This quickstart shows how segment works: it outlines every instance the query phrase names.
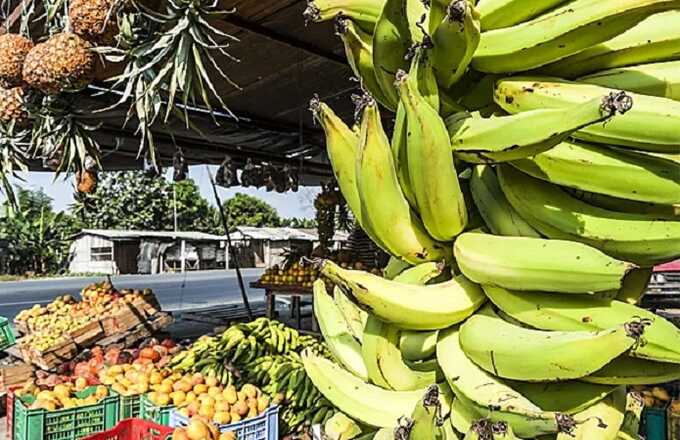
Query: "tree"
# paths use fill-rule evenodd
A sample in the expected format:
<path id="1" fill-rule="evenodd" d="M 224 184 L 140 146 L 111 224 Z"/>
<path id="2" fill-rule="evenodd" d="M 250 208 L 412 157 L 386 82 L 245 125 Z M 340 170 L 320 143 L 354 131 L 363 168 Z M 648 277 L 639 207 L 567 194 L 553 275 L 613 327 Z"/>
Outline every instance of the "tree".
<path id="1" fill-rule="evenodd" d="M 193 180 L 188 179 L 174 184 L 175 188 L 175 194 L 177 205 L 177 216 L 178 226 L 180 230 L 193 230 L 202 232 L 213 233 L 219 232 L 218 223 L 218 217 L 217 209 L 201 196 L 198 187 Z"/>
<path id="2" fill-rule="evenodd" d="M 288 218 L 283 220 L 282 225 L 293 228 L 309 229 L 313 229 L 317 228 L 317 223 L 315 219 L 301 218 Z"/>
<path id="3" fill-rule="evenodd" d="M 235 229 L 238 226 L 267 227 L 281 227 L 282 221 L 275 208 L 257 197 L 253 197 L 242 193 L 236 193 L 235 196 L 223 203 L 224 208 L 229 220 L 228 224 L 230 231 Z"/>

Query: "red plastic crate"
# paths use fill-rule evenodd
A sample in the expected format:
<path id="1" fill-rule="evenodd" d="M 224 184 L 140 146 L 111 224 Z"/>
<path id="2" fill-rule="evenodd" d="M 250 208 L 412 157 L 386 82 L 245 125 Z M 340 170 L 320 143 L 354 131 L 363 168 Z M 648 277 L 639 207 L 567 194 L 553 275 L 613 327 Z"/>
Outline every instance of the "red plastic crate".
<path id="1" fill-rule="evenodd" d="M 14 386 L 7 389 L 6 404 L 6 439 L 11 440 L 13 439 L 13 423 L 15 399 L 15 391 L 21 389 L 21 386 Z"/>
<path id="2" fill-rule="evenodd" d="M 170 438 L 173 432 L 173 428 L 156 424 L 152 422 L 134 418 L 121 421 L 117 424 L 115 428 L 86 437 L 81 440 L 165 440 Z"/>

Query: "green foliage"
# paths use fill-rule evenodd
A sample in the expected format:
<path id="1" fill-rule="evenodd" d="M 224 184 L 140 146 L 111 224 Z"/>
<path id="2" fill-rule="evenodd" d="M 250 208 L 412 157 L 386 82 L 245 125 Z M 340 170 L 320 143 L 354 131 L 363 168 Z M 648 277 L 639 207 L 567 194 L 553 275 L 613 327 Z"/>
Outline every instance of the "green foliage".
<path id="1" fill-rule="evenodd" d="M 236 226 L 268 227 L 277 227 L 282 226 L 283 221 L 273 207 L 257 197 L 253 197 L 242 193 L 236 193 L 234 197 L 226 201 L 223 205 L 229 220 L 228 225 L 230 230 L 234 230 Z"/>
<path id="2" fill-rule="evenodd" d="M 181 230 L 185 230 L 198 231 L 212 233 L 219 233 L 219 225 L 217 209 L 201 196 L 199 189 L 193 180 L 185 180 L 175 184 L 175 195 L 177 204 L 178 226 Z"/>
<path id="3" fill-rule="evenodd" d="M 317 222 L 315 219 L 301 218 L 289 218 L 283 220 L 282 225 L 283 226 L 294 228 L 309 229 L 313 229 L 317 228 Z"/>

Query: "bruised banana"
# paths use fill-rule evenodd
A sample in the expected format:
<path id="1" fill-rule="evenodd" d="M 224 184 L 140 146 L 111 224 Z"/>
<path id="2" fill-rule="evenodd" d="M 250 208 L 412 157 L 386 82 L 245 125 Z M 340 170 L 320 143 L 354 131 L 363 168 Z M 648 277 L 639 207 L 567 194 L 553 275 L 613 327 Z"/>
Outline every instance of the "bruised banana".
<path id="1" fill-rule="evenodd" d="M 384 132 L 375 100 L 370 100 L 363 111 L 358 159 L 356 165 L 357 186 L 361 203 L 361 218 L 366 225 L 364 229 L 375 242 L 386 251 L 412 264 L 417 264 L 429 261 L 441 261 L 450 256 L 450 249 L 444 244 L 435 241 L 427 233 L 423 225 L 411 209 L 403 194 L 398 182 L 388 139 Z"/>
<path id="2" fill-rule="evenodd" d="M 491 286 L 484 286 L 484 291 L 494 305 L 513 318 L 525 324 L 538 329 L 556 331 L 590 331 L 607 329 L 638 319 L 646 325 L 644 333 L 644 343 L 634 346 L 630 352 L 630 356 L 661 362 L 680 364 L 680 330 L 664 318 L 644 309 L 618 301 L 599 300 L 579 295 L 562 295 L 551 293 L 513 291 Z"/>
<path id="3" fill-rule="evenodd" d="M 560 185 L 591 192 L 644 202 L 663 204 L 680 204 L 680 163 L 664 159 L 660 157 L 588 144 L 566 141 L 547 151 L 537 155 L 511 162 L 514 167 L 531 176 Z"/>
<path id="4" fill-rule="evenodd" d="M 634 103 L 631 109 L 625 114 L 610 120 L 605 124 L 593 124 L 576 132 L 571 135 L 580 140 L 625 147 L 629 149 L 671 154 L 680 154 L 680 131 L 676 130 L 680 122 L 680 103 L 669 99 L 632 93 L 628 93 Z M 617 90 L 589 84 L 576 83 L 554 78 L 534 77 L 513 77 L 500 80 L 496 83 L 495 97 L 496 103 L 509 113 L 513 114 L 540 109 L 565 109 L 577 104 L 583 104 L 599 96 L 602 96 Z"/>
<path id="5" fill-rule="evenodd" d="M 366 272 L 347 270 L 330 261 L 324 261 L 321 266 L 321 273 L 343 289 L 346 294 L 380 319 L 404 329 L 417 330 L 436 330 L 448 327 L 465 319 L 484 303 L 485 297 L 480 287 L 462 276 L 458 276 L 449 281 L 435 285 L 417 286 L 390 281 Z"/>
<path id="6" fill-rule="evenodd" d="M 477 6 L 480 16 L 482 30 L 486 31 L 508 27 L 524 22 L 537 16 L 565 2 L 567 0 L 481 0 Z"/>
<path id="7" fill-rule="evenodd" d="M 397 84 L 401 101 L 407 115 L 407 151 L 409 176 L 420 215 L 427 230 L 431 236 L 440 241 L 449 241 L 464 230 L 468 220 L 467 210 L 450 150 L 446 127 L 437 110 L 431 106 L 423 96 L 414 82 L 409 80 L 409 74 L 402 72 L 398 75 Z"/>
<path id="8" fill-rule="evenodd" d="M 360 24 L 366 32 L 372 32 L 379 17 L 383 6 L 386 0 L 308 0 L 308 4 L 303 14 L 307 21 L 318 22 L 333 20 L 339 15 L 348 17 Z"/>
<path id="9" fill-rule="evenodd" d="M 620 428 L 623 422 L 626 408 L 626 392 L 625 387 L 621 387 L 606 398 L 587 409 L 574 416 L 576 423 L 573 432 L 569 434 L 563 433 L 558 434 L 557 440 L 591 440 L 595 439 L 600 440 L 616 440 Z"/>
<path id="10" fill-rule="evenodd" d="M 639 215 L 611 211 L 589 205 L 573 197 L 555 185 L 536 179 L 509 166 L 500 166 L 499 171 L 499 179 L 503 190 L 510 203 L 525 220 L 544 235 L 550 238 L 577 241 L 590 245 L 616 258 L 635 263 L 642 267 L 648 267 L 673 260 L 680 256 L 680 221 L 658 221 Z"/>
<path id="11" fill-rule="evenodd" d="M 474 203 L 488 228 L 494 235 L 529 237 L 540 237 L 539 233 L 526 222 L 519 215 L 509 203 L 502 191 L 495 172 L 491 166 L 485 165 L 477 165 L 473 170 L 470 185 L 471 192 Z"/>
<path id="12" fill-rule="evenodd" d="M 677 24 L 680 19 L 680 10 L 672 10 L 652 15 L 638 23 L 630 29 L 610 40 L 593 46 L 583 51 L 539 69 L 544 73 L 564 78 L 574 78 L 595 72 L 619 67 L 640 65 L 662 61 L 676 60 L 680 58 L 677 48 L 680 41 L 680 31 Z"/>
<path id="13" fill-rule="evenodd" d="M 612 211 L 624 212 L 631 214 L 638 214 L 653 220 L 663 220 L 680 221 L 680 204 L 674 205 L 666 205 L 644 202 L 640 202 L 608 196 L 602 194 L 579 191 L 570 191 L 570 194 L 580 200 L 597 207 Z"/>
<path id="14" fill-rule="evenodd" d="M 380 104 L 392 110 L 395 109 L 389 107 L 390 103 L 383 93 L 377 81 L 373 61 L 373 35 L 362 30 L 349 19 L 339 15 L 336 21 L 336 32 L 340 37 L 344 45 L 347 59 L 350 66 L 356 77 L 360 80 L 362 88 L 369 92 Z"/>
<path id="15" fill-rule="evenodd" d="M 448 118 L 446 123 L 451 139 L 452 148 L 456 156 L 467 162 L 476 163 L 505 162 L 536 155 L 552 148 L 566 139 L 573 133 L 588 126 L 612 119 L 616 113 L 623 114 L 630 110 L 632 103 L 625 94 L 605 94 L 581 104 L 574 105 L 561 109 L 539 109 L 508 116 L 486 118 L 463 113 Z"/>
<path id="16" fill-rule="evenodd" d="M 352 373 L 364 380 L 368 380 L 368 373 L 365 366 L 361 352 L 361 346 L 353 336 L 345 319 L 331 297 L 327 294 L 325 283 L 320 279 L 314 282 L 313 288 L 314 312 L 318 322 L 322 334 L 326 343 L 334 358 Z"/>
<path id="17" fill-rule="evenodd" d="M 604 87 L 620 89 L 641 94 L 661 97 L 680 101 L 680 60 L 660 63 L 648 64 L 612 69 L 579 78 L 577 81 Z"/>
<path id="18" fill-rule="evenodd" d="M 579 380 L 593 384 L 614 385 L 649 385 L 667 383 L 675 381 L 680 379 L 680 367 L 676 364 L 661 362 L 657 362 L 625 356 L 620 356 L 605 367 L 590 375 Z"/>
<path id="19" fill-rule="evenodd" d="M 454 245 L 454 254 L 459 268 L 466 277 L 479 284 L 500 286 L 509 289 L 534 291 L 539 290 L 551 290 L 562 293 L 590 293 L 621 289 L 624 277 L 636 267 L 631 264 L 613 259 L 596 249 L 576 242 L 525 237 L 507 237 L 471 232 L 466 232 L 457 238 Z"/>
<path id="20" fill-rule="evenodd" d="M 459 81 L 468 68 L 480 40 L 480 26 L 477 12 L 472 4 L 467 0 L 452 0 L 446 9 L 446 15 L 432 35 L 433 48 L 432 53 L 434 68 L 438 83 L 445 89 L 449 89 Z"/>
<path id="21" fill-rule="evenodd" d="M 585 331 L 577 332 L 571 331 L 563 332 L 532 330 L 510 324 L 504 321 L 488 308 L 470 318 L 460 327 L 460 344 L 464 352 L 474 363 L 495 376 L 503 378 L 531 382 L 552 382 L 576 379 L 587 376 L 598 370 L 629 349 L 640 340 L 644 331 L 642 324 L 633 322 L 609 329 L 595 332 Z"/>
<path id="22" fill-rule="evenodd" d="M 317 389 L 337 408 L 353 419 L 371 426 L 389 428 L 395 426 L 399 418 L 412 412 L 417 402 L 425 394 L 425 389 L 407 392 L 389 391 L 366 383 L 333 362 L 321 357 L 306 352 L 302 357 L 305 371 Z"/>
<path id="23" fill-rule="evenodd" d="M 368 314 L 357 306 L 347 298 L 338 287 L 335 287 L 333 296 L 336 306 L 344 318 L 352 335 L 360 342 L 362 341 L 363 337 L 364 328 L 367 320 Z"/>
<path id="24" fill-rule="evenodd" d="M 481 72 L 500 73 L 519 72 L 537 68 L 579 52 L 592 46 L 610 39 L 626 31 L 639 22 L 654 13 L 677 8 L 680 4 L 673 0 L 618 0 L 614 2 L 607 1 L 575 0 L 530 21 L 506 28 L 489 31 L 482 33 L 480 45 L 473 59 L 473 67 Z"/>

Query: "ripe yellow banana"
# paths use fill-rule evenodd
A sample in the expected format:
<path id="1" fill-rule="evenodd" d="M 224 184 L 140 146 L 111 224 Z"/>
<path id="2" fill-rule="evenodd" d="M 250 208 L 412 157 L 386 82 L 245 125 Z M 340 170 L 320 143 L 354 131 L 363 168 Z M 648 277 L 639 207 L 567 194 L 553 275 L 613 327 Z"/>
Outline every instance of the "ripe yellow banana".
<path id="1" fill-rule="evenodd" d="M 434 68 L 438 83 L 445 89 L 449 89 L 462 78 L 470 63 L 479 43 L 481 34 L 479 20 L 479 15 L 472 4 L 467 0 L 452 0 L 446 9 L 446 15 L 432 35 L 433 48 L 432 53 Z"/>
<path id="2" fill-rule="evenodd" d="M 615 385 L 598 384 L 581 382 L 581 381 L 574 380 L 552 383 L 536 383 L 516 381 L 506 381 L 512 388 L 520 393 L 545 411 L 551 411 L 563 413 L 571 415 L 582 411 L 603 399 L 610 394 L 616 389 Z"/>
<path id="3" fill-rule="evenodd" d="M 680 101 L 680 61 L 666 62 L 625 67 L 607 70 L 579 78 L 577 81 L 604 87 L 620 89 L 645 95 L 657 96 Z"/>
<path id="4" fill-rule="evenodd" d="M 350 332 L 360 343 L 363 338 L 363 334 L 368 315 L 365 311 L 362 310 L 347 298 L 338 287 L 334 287 L 334 300 L 336 305 L 347 323 Z"/>
<path id="5" fill-rule="evenodd" d="M 339 15 L 348 17 L 360 24 L 366 32 L 372 32 L 380 14 L 385 0 L 308 0 L 308 6 L 302 14 L 307 21 L 318 22 L 333 20 Z"/>
<path id="6" fill-rule="evenodd" d="M 598 403 L 574 416 L 576 423 L 575 429 L 572 434 L 561 433 L 557 435 L 557 440 L 592 440 L 596 439 L 601 440 L 616 440 L 620 428 L 623 422 L 626 405 L 626 391 L 625 387 L 620 387 L 610 395 Z"/>
<path id="7" fill-rule="evenodd" d="M 319 279 L 314 284 L 313 290 L 314 310 L 321 332 L 328 347 L 335 359 L 339 362 L 349 371 L 363 380 L 368 380 L 368 373 L 364 364 L 361 352 L 361 346 L 353 336 L 345 319 L 332 298 L 327 294 L 325 282 Z"/>
<path id="8" fill-rule="evenodd" d="M 476 163 L 503 162 L 529 157 L 546 151 L 568 138 L 571 134 L 588 126 L 609 120 L 617 113 L 623 114 L 630 110 L 632 103 L 625 94 L 603 94 L 584 103 L 570 106 L 562 109 L 543 109 L 524 112 L 515 115 L 485 118 L 475 115 L 461 113 L 447 118 L 446 124 L 451 138 L 451 144 L 456 156 L 467 162 Z"/>
<path id="9" fill-rule="evenodd" d="M 564 142 L 541 154 L 511 162 L 514 167 L 534 177 L 560 185 L 591 192 L 644 202 L 664 204 L 680 204 L 680 163 L 654 156 L 575 142 Z"/>
<path id="10" fill-rule="evenodd" d="M 677 364 L 658 362 L 635 358 L 623 355 L 619 357 L 603 368 L 592 374 L 581 379 L 582 381 L 594 384 L 615 385 L 648 385 L 668 383 L 680 379 L 680 369 Z"/>
<path id="11" fill-rule="evenodd" d="M 513 291 L 491 286 L 484 286 L 485 293 L 495 306 L 513 318 L 525 324 L 538 329 L 556 331 L 592 331 L 608 329 L 631 321 L 637 318 L 647 325 L 644 334 L 644 343 L 633 347 L 629 355 L 639 358 L 676 364 L 680 364 L 680 330 L 664 318 L 644 309 L 618 301 L 600 300 L 579 295 L 562 295 L 551 293 Z"/>
<path id="12" fill-rule="evenodd" d="M 605 124 L 594 124 L 572 134 L 572 136 L 581 140 L 626 147 L 630 149 L 664 153 L 680 153 L 680 133 L 677 129 L 680 119 L 680 102 L 664 98 L 629 93 L 634 103 L 633 108 L 624 115 L 612 119 Z M 532 110 L 549 108 L 564 109 L 579 103 L 583 104 L 597 97 L 617 91 L 589 84 L 582 84 L 551 78 L 529 77 L 515 77 L 500 80 L 496 83 L 495 100 L 506 111 L 513 114 Z"/>
<path id="13" fill-rule="evenodd" d="M 454 254 L 459 268 L 466 277 L 479 284 L 500 286 L 509 289 L 531 291 L 550 290 L 563 293 L 590 293 L 621 289 L 624 277 L 636 267 L 629 263 L 616 260 L 591 247 L 576 242 L 525 237 L 506 237 L 480 233 L 466 232 L 457 238 L 454 245 Z"/>
<path id="14" fill-rule="evenodd" d="M 531 382 L 552 382 L 576 379 L 587 376 L 600 369 L 640 341 L 644 331 L 642 324 L 632 322 L 602 331 L 568 331 L 564 332 L 532 330 L 510 324 L 504 321 L 488 307 L 467 320 L 460 328 L 460 344 L 466 355 L 476 364 L 486 371 L 498 377 Z"/>
<path id="15" fill-rule="evenodd" d="M 394 427 L 400 417 L 410 414 L 417 402 L 425 394 L 425 389 L 407 392 L 388 391 L 366 383 L 333 362 L 321 357 L 308 353 L 302 356 L 305 371 L 317 389 L 337 408 L 353 419 L 374 427 Z"/>
<path id="16" fill-rule="evenodd" d="M 430 105 L 413 81 L 409 81 L 409 75 L 402 72 L 397 81 L 401 102 L 406 112 L 408 130 L 407 149 L 409 176 L 420 215 L 427 230 L 436 240 L 449 241 L 465 229 L 468 218 L 464 200 L 448 143 L 448 135 L 446 127 L 437 110 Z"/>
<path id="17" fill-rule="evenodd" d="M 501 73 L 519 72 L 537 68 L 574 54 L 594 45 L 608 40 L 624 32 L 642 20 L 655 13 L 676 8 L 680 5 L 672 0 L 619 0 L 615 2 L 588 0 L 575 0 L 533 20 L 510 27 L 489 31 L 482 33 L 481 42 L 473 60 L 473 67 L 481 72 Z"/>
<path id="18" fill-rule="evenodd" d="M 593 46 L 583 51 L 542 68 L 541 72 L 563 78 L 575 78 L 586 74 L 619 67 L 639 65 L 661 61 L 675 60 L 680 58 L 677 48 L 680 41 L 680 31 L 677 26 L 680 15 L 680 10 L 671 10 L 649 16 L 630 29 L 612 39 Z M 623 88 L 627 90 L 636 90 Z"/>
<path id="19" fill-rule="evenodd" d="M 482 0 L 478 3 L 477 8 L 481 17 L 481 28 L 485 31 L 513 26 L 533 18 L 565 2 L 567 0 Z"/>
<path id="20" fill-rule="evenodd" d="M 445 328 L 465 319 L 484 303 L 485 297 L 480 287 L 461 276 L 456 277 L 449 281 L 435 285 L 419 286 L 400 283 L 384 279 L 366 272 L 346 270 L 329 261 L 323 261 L 320 271 L 341 288 L 347 295 L 381 319 L 404 329 L 419 330 L 435 330 Z"/>
<path id="21" fill-rule="evenodd" d="M 372 239 L 387 252 L 412 264 L 416 264 L 429 261 L 439 261 L 450 258 L 450 249 L 444 244 L 435 241 L 428 235 L 420 221 L 411 210 L 399 186 L 388 140 L 384 132 L 376 104 L 371 100 L 363 110 L 358 161 L 356 174 L 361 207 L 361 217 L 367 227 L 363 228 Z"/>
<path id="22" fill-rule="evenodd" d="M 589 205 L 573 197 L 555 185 L 536 179 L 509 166 L 503 166 L 498 170 L 501 186 L 508 200 L 524 219 L 543 234 L 550 238 L 578 241 L 597 248 L 610 255 L 623 260 L 633 262 L 642 267 L 646 267 L 680 258 L 680 222 L 666 221 L 655 221 L 640 215 L 615 212 Z"/>
<path id="23" fill-rule="evenodd" d="M 521 217 L 508 202 L 500 187 L 496 174 L 492 167 L 487 165 L 477 165 L 473 171 L 470 183 L 471 194 L 475 205 L 489 230 L 496 235 L 528 237 L 540 237 L 540 234 L 525 221 Z"/>

